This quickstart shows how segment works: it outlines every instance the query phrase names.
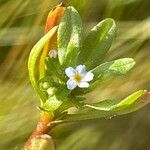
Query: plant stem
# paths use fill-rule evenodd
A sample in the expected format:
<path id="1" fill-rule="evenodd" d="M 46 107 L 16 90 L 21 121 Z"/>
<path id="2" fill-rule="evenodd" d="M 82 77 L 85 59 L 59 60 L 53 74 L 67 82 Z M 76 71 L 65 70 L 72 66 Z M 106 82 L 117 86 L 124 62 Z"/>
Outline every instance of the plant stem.
<path id="1" fill-rule="evenodd" d="M 21 149 L 24 150 L 55 150 L 54 142 L 53 141 L 51 137 L 52 136 L 47 135 L 46 133 L 47 133 L 52 129 L 53 125 L 50 123 L 52 122 L 54 118 L 54 114 L 53 113 L 49 113 L 44 111 L 41 111 L 40 115 L 40 119 L 37 125 L 36 129 L 29 138 L 25 144 L 25 146 Z"/>

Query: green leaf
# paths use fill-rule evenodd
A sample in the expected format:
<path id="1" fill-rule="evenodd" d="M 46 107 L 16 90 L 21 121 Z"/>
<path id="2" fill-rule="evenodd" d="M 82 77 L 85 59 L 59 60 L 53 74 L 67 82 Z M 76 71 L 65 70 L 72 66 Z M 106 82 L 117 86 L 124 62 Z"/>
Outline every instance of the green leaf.
<path id="1" fill-rule="evenodd" d="M 82 22 L 80 16 L 76 10 L 72 7 L 68 7 L 65 12 L 59 26 L 58 31 L 58 54 L 59 60 L 61 65 L 66 66 L 75 66 L 76 64 L 77 58 L 79 53 L 80 45 L 81 47 L 82 31 Z"/>
<path id="2" fill-rule="evenodd" d="M 86 104 L 85 107 L 87 107 L 98 110 L 110 111 L 114 111 L 123 109 L 129 106 L 133 103 L 135 103 L 138 99 L 138 98 L 142 96 L 145 92 L 144 90 L 140 90 L 136 92 L 126 98 L 121 101 L 111 100 L 102 101 L 98 103 L 92 104 Z"/>
<path id="3" fill-rule="evenodd" d="M 84 106 L 84 104 L 83 100 L 87 99 L 83 97 L 75 97 L 71 99 L 70 99 L 72 103 L 76 108 L 80 108 Z"/>
<path id="4" fill-rule="evenodd" d="M 116 76 L 125 74 L 135 65 L 135 61 L 131 58 L 121 58 L 123 59 L 114 60 L 116 61 L 107 62 L 98 66 L 92 70 L 91 70 L 94 74 L 94 80 L 103 79 L 110 78 Z"/>
<path id="5" fill-rule="evenodd" d="M 79 55 L 78 64 L 84 64 L 90 69 L 99 65 L 102 60 L 109 49 L 112 43 L 115 36 L 116 26 L 116 25 L 113 19 L 108 18 L 97 24 L 90 32 L 85 39 L 83 43 L 83 46 Z"/>
<path id="6" fill-rule="evenodd" d="M 58 85 L 58 86 L 57 88 L 53 87 L 49 87 L 53 90 L 51 95 L 48 100 L 47 99 L 43 106 L 41 108 L 47 111 L 54 111 L 58 109 L 64 102 L 66 106 L 70 106 L 70 102 L 68 102 L 68 94 L 71 92 L 67 90 L 64 86 L 65 85 Z M 67 100 L 67 104 L 66 102 Z M 60 109 L 62 109 L 61 107 Z"/>
<path id="7" fill-rule="evenodd" d="M 47 100 L 46 101 L 42 106 L 41 108 L 46 111 L 48 111 L 52 112 L 59 108 L 62 103 L 62 101 L 60 101 L 55 97 L 57 96 L 53 96 L 51 97 Z"/>
<path id="8" fill-rule="evenodd" d="M 41 92 L 38 86 L 38 79 L 36 77 L 36 68 L 39 61 L 39 58 L 43 49 L 44 45 L 50 40 L 57 30 L 57 26 L 53 28 L 50 31 L 40 39 L 32 49 L 30 53 L 28 61 L 28 65 L 29 77 L 32 85 L 35 90 L 40 97 L 41 101 L 41 103 L 46 100 L 46 99 L 45 95 Z"/>
<path id="9" fill-rule="evenodd" d="M 135 61 L 131 58 L 122 58 L 117 60 L 104 63 L 89 71 L 93 72 L 94 76 L 94 77 L 90 84 L 90 87 L 86 89 L 82 89 L 78 88 L 73 91 L 72 93 L 76 95 L 84 95 L 89 92 L 96 88 L 97 87 L 99 87 L 108 81 L 118 76 L 123 75 L 129 71 L 135 64 Z"/>
<path id="10" fill-rule="evenodd" d="M 109 70 L 115 73 L 116 74 L 125 74 L 135 65 L 135 61 L 131 58 L 122 58 L 124 59 L 119 59 L 114 61 L 113 63 L 109 68 Z"/>
<path id="11" fill-rule="evenodd" d="M 57 59 L 53 58 L 46 57 L 45 61 L 46 67 L 46 76 L 53 76 L 53 77 L 58 79 L 58 80 L 62 79 L 60 80 L 65 80 L 65 76 L 62 74 L 65 73 L 61 70 L 63 69 L 61 68 L 59 63 Z"/>
<path id="12" fill-rule="evenodd" d="M 121 115 L 129 113 L 136 111 L 144 106 L 149 103 L 150 103 L 150 92 L 148 92 L 144 90 L 140 90 L 125 98 L 122 102 L 118 102 L 117 104 L 117 100 L 112 100 L 111 102 L 107 100 L 108 101 L 99 102 L 101 103 L 97 104 L 99 107 L 99 108 L 95 106 L 95 108 L 89 108 L 89 110 L 85 112 L 81 113 L 80 112 L 76 114 L 69 114 L 63 118 L 58 123 L 66 122 L 71 121 L 75 121 L 91 119 L 102 118 L 110 118 L 119 115 Z"/>

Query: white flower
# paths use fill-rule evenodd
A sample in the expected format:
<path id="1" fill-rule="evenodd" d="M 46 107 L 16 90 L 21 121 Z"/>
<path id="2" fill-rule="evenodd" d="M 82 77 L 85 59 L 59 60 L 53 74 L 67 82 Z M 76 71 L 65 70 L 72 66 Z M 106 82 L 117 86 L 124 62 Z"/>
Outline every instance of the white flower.
<path id="1" fill-rule="evenodd" d="M 67 88 L 71 90 L 72 90 L 78 86 L 78 87 L 83 88 L 87 88 L 89 87 L 89 83 L 88 82 L 92 80 L 93 80 L 94 75 L 93 73 L 89 71 L 88 73 L 86 70 L 85 65 L 80 65 L 75 68 L 77 69 L 75 69 L 71 67 L 66 68 L 65 71 L 66 75 L 70 78 L 67 82 Z"/>
<path id="2" fill-rule="evenodd" d="M 56 49 L 51 49 L 53 50 L 50 50 L 49 54 L 50 58 L 57 58 L 58 53 Z"/>

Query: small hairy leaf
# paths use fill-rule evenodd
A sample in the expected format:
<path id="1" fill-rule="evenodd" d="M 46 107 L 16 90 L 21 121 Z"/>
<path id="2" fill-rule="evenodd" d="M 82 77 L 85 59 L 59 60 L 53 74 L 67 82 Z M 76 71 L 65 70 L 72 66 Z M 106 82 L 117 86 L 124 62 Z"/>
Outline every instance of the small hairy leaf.
<path id="1" fill-rule="evenodd" d="M 82 46 L 81 51 L 78 58 L 78 64 L 86 64 L 87 67 L 91 69 L 91 68 L 95 67 L 100 64 L 100 63 L 109 49 L 113 41 L 115 34 L 116 29 L 116 25 L 113 19 L 108 18 L 97 24 L 89 33 L 85 39 Z"/>
<path id="2" fill-rule="evenodd" d="M 114 61 L 104 63 L 98 66 L 91 71 L 94 73 L 94 80 L 106 78 L 110 78 L 118 75 L 122 75 L 125 74 L 135 65 L 135 61 L 131 58 L 121 58 L 123 59 L 119 59 Z"/>
<path id="3" fill-rule="evenodd" d="M 64 79 L 63 73 L 59 63 L 58 60 L 59 59 L 46 57 L 45 62 L 46 66 L 46 70 L 45 68 L 46 72 L 46 76 L 53 76 L 55 78 L 60 79 Z"/>
<path id="4" fill-rule="evenodd" d="M 59 107 L 62 103 L 62 101 L 60 101 L 55 97 L 57 96 L 53 96 L 51 97 L 47 100 L 46 101 L 42 106 L 41 108 L 47 111 L 53 112 L 54 111 L 59 108 Z"/>
<path id="5" fill-rule="evenodd" d="M 68 7 L 65 11 L 65 12 L 59 26 L 58 31 L 58 54 L 59 60 L 61 65 L 66 66 L 75 66 L 79 52 L 80 46 L 81 46 L 82 32 L 82 22 L 80 16 L 76 10 L 72 7 Z"/>
<path id="6" fill-rule="evenodd" d="M 131 58 L 122 58 L 124 59 L 119 59 L 114 61 L 113 64 L 109 67 L 109 71 L 110 70 L 117 74 L 125 74 L 135 65 L 135 61 Z"/>

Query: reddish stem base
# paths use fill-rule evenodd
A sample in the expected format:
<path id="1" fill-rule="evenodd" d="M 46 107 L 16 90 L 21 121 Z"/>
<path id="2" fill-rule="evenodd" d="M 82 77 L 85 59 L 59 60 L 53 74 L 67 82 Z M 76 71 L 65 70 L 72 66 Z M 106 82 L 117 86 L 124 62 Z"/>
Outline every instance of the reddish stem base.
<path id="1" fill-rule="evenodd" d="M 38 150 L 42 149 L 41 150 L 46 148 L 48 150 L 45 146 L 51 147 L 50 150 L 54 150 L 54 143 L 49 135 L 45 134 L 49 132 L 52 127 L 51 121 L 52 122 L 54 118 L 54 117 L 53 113 L 50 113 L 42 111 L 40 114 L 40 119 L 37 125 L 36 129 L 32 134 L 28 140 L 25 144 L 25 145 L 22 150 Z"/>

